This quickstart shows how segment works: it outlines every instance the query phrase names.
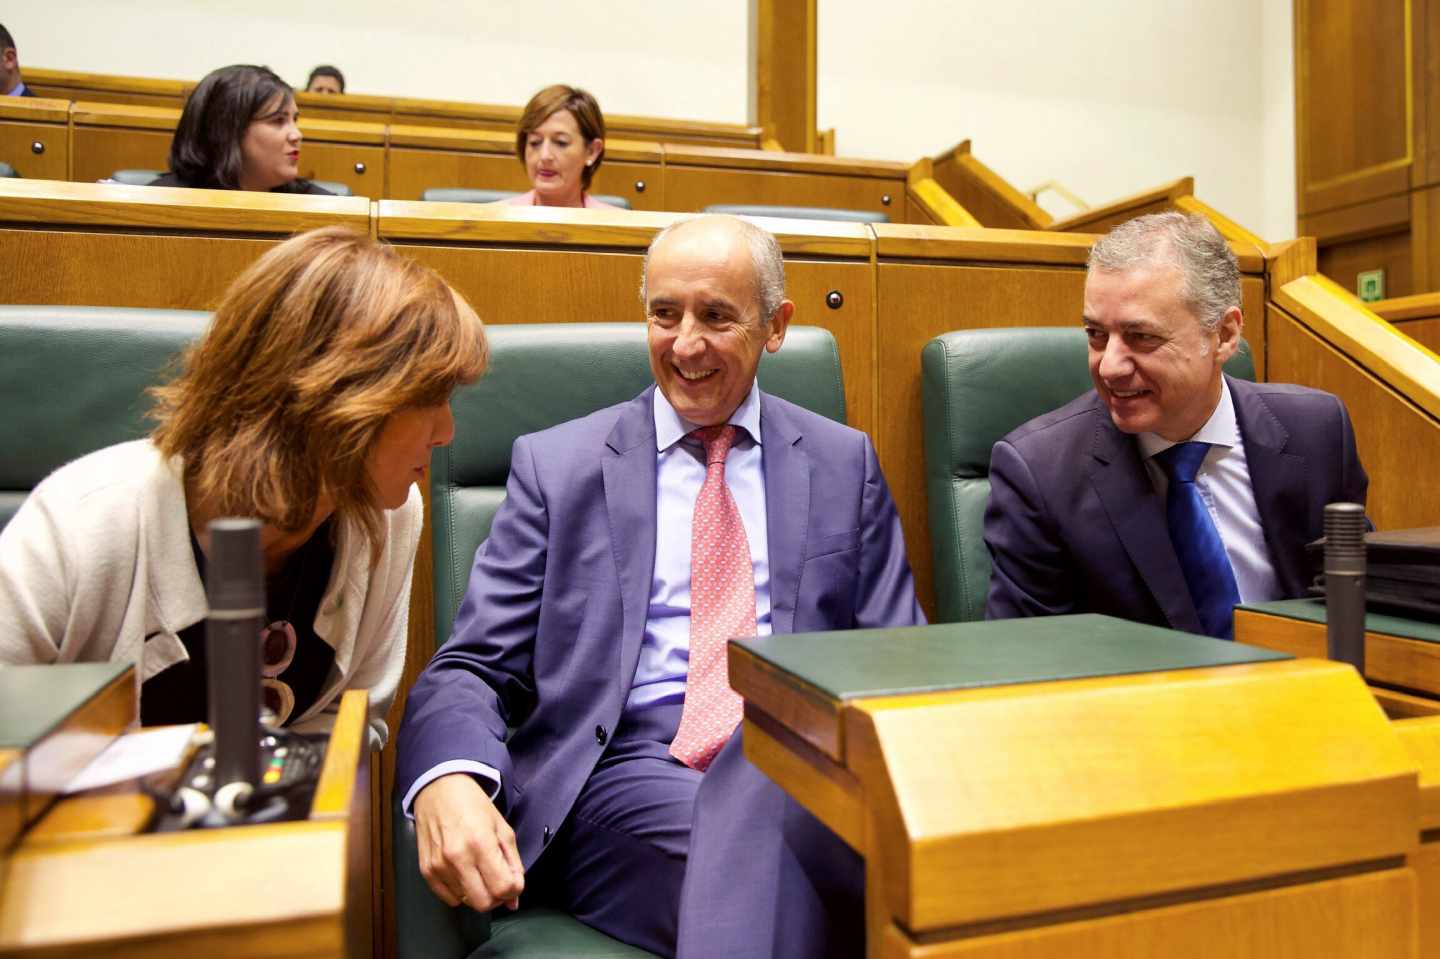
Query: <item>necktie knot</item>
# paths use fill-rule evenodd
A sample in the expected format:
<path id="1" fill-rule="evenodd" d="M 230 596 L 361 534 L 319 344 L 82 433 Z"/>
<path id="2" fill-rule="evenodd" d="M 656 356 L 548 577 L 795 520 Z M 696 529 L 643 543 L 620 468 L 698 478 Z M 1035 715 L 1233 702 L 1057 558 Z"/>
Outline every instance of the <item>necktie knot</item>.
<path id="1" fill-rule="evenodd" d="M 692 431 L 689 435 L 703 443 L 707 467 L 724 462 L 728 453 L 738 436 L 739 430 L 736 426 L 728 424 L 706 427 Z"/>
<path id="2" fill-rule="evenodd" d="M 1210 444 L 1197 441 L 1191 441 L 1177 444 L 1155 455 L 1156 460 L 1172 482 L 1183 483 L 1194 483 L 1200 467 L 1210 448 Z"/>

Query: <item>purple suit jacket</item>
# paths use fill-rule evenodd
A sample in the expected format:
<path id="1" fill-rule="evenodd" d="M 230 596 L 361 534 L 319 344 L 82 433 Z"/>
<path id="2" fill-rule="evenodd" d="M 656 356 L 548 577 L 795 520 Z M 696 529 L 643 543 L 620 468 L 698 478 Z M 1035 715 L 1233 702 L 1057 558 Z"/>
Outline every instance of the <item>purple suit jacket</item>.
<path id="1" fill-rule="evenodd" d="M 477 556 L 451 638 L 437 653 L 410 693 L 399 734 L 397 784 L 403 794 L 423 772 L 446 760 L 470 759 L 500 770 L 504 787 L 497 801 L 514 830 L 527 869 L 561 826 L 619 721 L 634 677 L 647 617 L 655 552 L 657 456 L 651 387 L 635 399 L 515 441 L 505 502 Z M 921 622 L 897 513 L 867 436 L 762 392 L 761 424 L 768 525 L 773 632 L 782 633 Z"/>
<path id="2" fill-rule="evenodd" d="M 1119 431 L 1093 389 L 1065 406 L 1019 427 L 993 447 L 990 470 L 991 490 L 985 516 L 985 539 L 993 560 L 986 618 L 1096 612 L 1191 632 L 1202 630 L 1168 533 L 1164 504 L 1149 482 L 1134 438 Z M 1286 598 L 1304 595 L 1311 577 L 1304 544 L 1323 535 L 1323 505 L 1340 500 L 1365 504 L 1368 480 L 1358 458 L 1351 424 L 1341 400 L 1330 394 L 1299 386 L 1249 382 L 1228 377 L 1259 516 L 1280 588 Z"/>

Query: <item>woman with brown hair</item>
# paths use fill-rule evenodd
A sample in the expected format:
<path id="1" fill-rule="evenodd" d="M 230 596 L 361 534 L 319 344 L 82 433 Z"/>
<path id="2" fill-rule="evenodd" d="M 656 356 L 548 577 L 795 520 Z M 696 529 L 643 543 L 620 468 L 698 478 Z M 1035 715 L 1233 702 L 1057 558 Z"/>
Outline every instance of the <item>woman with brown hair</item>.
<path id="1" fill-rule="evenodd" d="M 595 199 L 586 192 L 603 159 L 605 130 L 603 115 L 594 97 L 584 90 L 564 85 L 553 85 L 538 92 L 528 103 L 519 122 L 516 137 L 516 152 L 532 184 L 532 190 L 499 202 L 507 204 L 614 209 L 612 205 Z"/>
<path id="2" fill-rule="evenodd" d="M 204 637 L 207 523 L 218 516 L 259 518 L 268 609 L 263 641 L 266 702 L 281 723 L 305 732 L 327 728 L 343 689 L 369 689 L 373 745 L 386 739 L 384 720 L 403 667 L 412 565 L 423 521 L 419 481 L 434 449 L 453 438 L 450 392 L 482 374 L 488 355 L 482 323 L 438 275 L 387 247 L 339 227 L 295 237 L 266 253 L 230 286 L 206 334 L 186 352 L 172 381 L 153 390 L 157 426 L 149 438 L 102 449 L 62 467 L 37 486 L 0 536 L 0 664 L 125 660 L 136 664 L 145 725 L 205 719 Z"/>

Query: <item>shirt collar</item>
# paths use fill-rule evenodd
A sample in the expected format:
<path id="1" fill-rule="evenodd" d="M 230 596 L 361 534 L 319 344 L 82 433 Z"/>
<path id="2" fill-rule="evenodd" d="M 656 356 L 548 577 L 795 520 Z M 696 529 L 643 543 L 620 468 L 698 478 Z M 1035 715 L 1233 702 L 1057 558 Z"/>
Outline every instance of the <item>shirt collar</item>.
<path id="1" fill-rule="evenodd" d="M 658 386 L 654 390 L 653 411 L 655 426 L 657 451 L 663 452 L 700 426 L 680 417 Z M 760 445 L 760 407 L 758 383 L 753 380 L 749 392 L 727 421 L 745 431 L 756 445 Z"/>
<path id="2" fill-rule="evenodd" d="M 1215 409 L 1205 424 L 1188 441 L 1197 441 L 1230 449 L 1239 443 L 1239 433 L 1233 401 L 1226 379 L 1221 375 L 1221 395 Z M 1136 435 L 1143 458 L 1150 458 L 1177 444 L 1155 433 L 1144 432 Z"/>

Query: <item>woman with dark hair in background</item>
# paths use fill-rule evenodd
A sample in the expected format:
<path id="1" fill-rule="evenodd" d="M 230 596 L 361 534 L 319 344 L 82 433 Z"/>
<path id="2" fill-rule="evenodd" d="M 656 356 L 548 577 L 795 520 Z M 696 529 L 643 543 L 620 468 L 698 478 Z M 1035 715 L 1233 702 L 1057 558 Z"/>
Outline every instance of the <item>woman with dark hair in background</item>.
<path id="1" fill-rule="evenodd" d="M 292 88 L 265 66 L 232 65 L 210 72 L 188 96 L 172 141 L 168 172 L 149 185 L 157 186 L 264 191 L 305 194 L 332 195 L 323 189 L 299 177 L 300 133 Z"/>
<path id="2" fill-rule="evenodd" d="M 385 717 L 403 671 L 413 563 L 422 527 L 421 482 L 433 448 L 453 438 L 450 392 L 480 375 L 489 356 L 482 324 L 470 307 L 433 271 L 364 236 L 334 226 L 297 236 L 270 250 L 235 280 L 219 303 L 208 331 L 186 352 L 172 381 L 153 390 L 157 426 L 149 438 L 104 448 L 63 466 L 38 485 L 0 535 L 0 664 L 118 661 L 135 663 L 143 725 L 201 721 L 207 716 L 205 636 L 208 521 L 219 516 L 255 517 L 263 524 L 260 539 L 266 577 L 266 627 L 261 636 L 265 701 L 278 724 L 313 733 L 329 728 L 345 688 L 369 690 L 371 742 L 377 749 L 386 739 Z"/>
<path id="3" fill-rule="evenodd" d="M 519 122 L 516 138 L 516 151 L 533 186 L 530 191 L 500 202 L 517 205 L 601 208 L 615 208 L 585 193 L 603 160 L 605 129 L 603 116 L 595 98 L 584 90 L 564 85 L 553 85 L 538 92 L 527 105 Z"/>

